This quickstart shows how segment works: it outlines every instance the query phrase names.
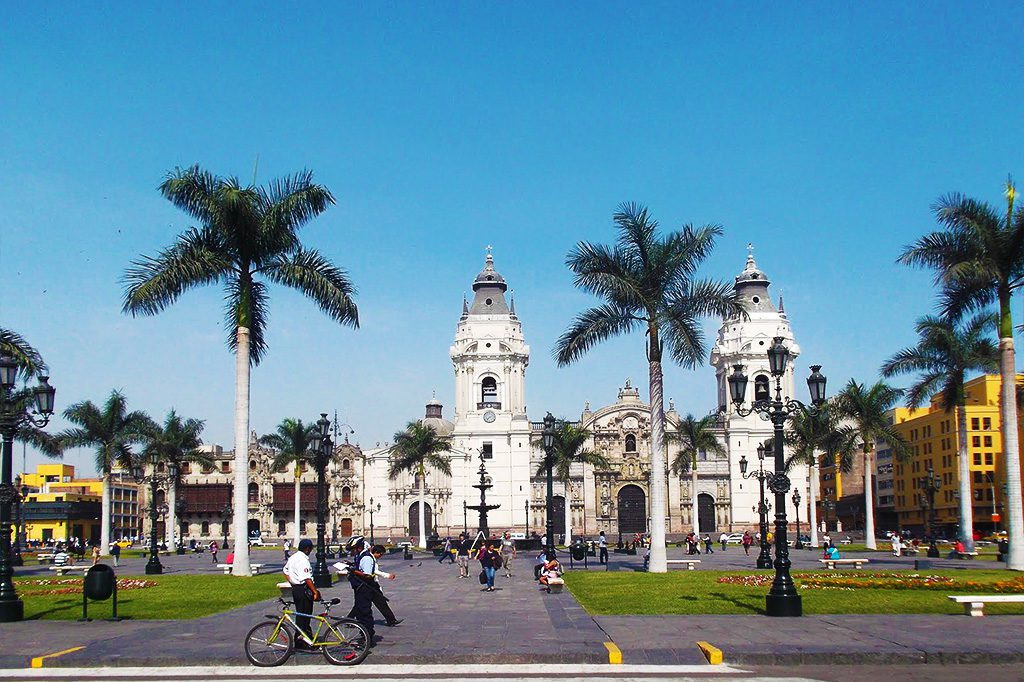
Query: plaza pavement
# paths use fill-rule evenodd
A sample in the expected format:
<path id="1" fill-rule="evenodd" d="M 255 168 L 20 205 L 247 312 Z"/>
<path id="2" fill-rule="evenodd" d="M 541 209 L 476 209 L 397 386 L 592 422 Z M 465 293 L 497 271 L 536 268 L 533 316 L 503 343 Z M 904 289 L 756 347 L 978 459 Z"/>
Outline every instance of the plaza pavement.
<path id="1" fill-rule="evenodd" d="M 381 564 L 399 576 L 384 587 L 398 616 L 406 620 L 400 627 L 386 628 L 378 621 L 379 644 L 368 661 L 376 664 L 433 663 L 608 663 L 610 650 L 620 651 L 624 664 L 703 665 L 707 662 L 695 642 L 706 641 L 723 651 L 725 663 L 766 665 L 868 663 L 1003 663 L 1024 661 L 1024 615 L 971 618 L 961 615 L 821 615 L 792 619 L 769 619 L 762 615 L 638 616 L 588 616 L 569 593 L 547 595 L 532 581 L 532 559 L 518 558 L 513 579 L 496 578 L 497 592 L 484 593 L 475 577 L 480 570 L 474 561 L 469 579 L 457 579 L 457 567 L 419 554 L 411 562 L 387 556 Z M 247 665 L 242 648 L 243 634 L 265 615 L 280 611 L 273 600 L 189 621 L 124 621 L 120 623 L 45 621 L 0 624 L 0 635 L 7 644 L 0 653 L 0 667 L 23 667 L 34 657 L 78 646 L 85 648 L 44 661 L 47 667 L 186 665 Z M 755 557 L 731 545 L 727 551 L 701 556 L 700 570 L 752 570 Z M 161 556 L 167 574 L 218 572 L 207 555 Z M 913 569 L 914 559 L 871 553 L 869 570 Z M 795 570 L 820 570 L 817 551 L 792 551 Z M 995 568 L 1002 565 L 989 561 L 933 560 L 933 568 Z M 642 557 L 612 554 L 608 570 L 631 571 L 642 568 Z M 342 599 L 334 615 L 346 615 L 352 596 L 346 582 L 323 592 Z M 145 559 L 123 559 L 117 575 L 143 574 Z M 262 551 L 257 555 L 268 564 L 266 571 L 281 571 L 283 553 Z M 288 665 L 321 664 L 320 655 L 298 655 Z M 43 567 L 24 567 L 18 575 L 52 574 Z M 668 551 L 671 558 L 683 558 L 681 548 Z M 593 561 L 586 570 L 607 570 Z M 98 613 L 106 613 L 106 605 L 97 605 Z"/>

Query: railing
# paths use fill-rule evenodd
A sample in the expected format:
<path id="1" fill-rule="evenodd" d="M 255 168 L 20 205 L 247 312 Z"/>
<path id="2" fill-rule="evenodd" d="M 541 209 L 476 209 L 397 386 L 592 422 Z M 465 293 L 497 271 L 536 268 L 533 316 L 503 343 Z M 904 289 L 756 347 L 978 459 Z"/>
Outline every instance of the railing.
<path id="1" fill-rule="evenodd" d="M 501 402 L 477 402 L 477 409 L 481 410 L 484 409 L 501 409 Z"/>

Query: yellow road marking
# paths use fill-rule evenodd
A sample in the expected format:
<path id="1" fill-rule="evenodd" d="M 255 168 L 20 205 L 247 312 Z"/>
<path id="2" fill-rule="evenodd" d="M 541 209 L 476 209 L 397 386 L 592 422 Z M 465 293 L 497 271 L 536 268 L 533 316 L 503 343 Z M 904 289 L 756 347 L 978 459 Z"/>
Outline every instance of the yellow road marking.
<path id="1" fill-rule="evenodd" d="M 42 668 L 45 659 L 59 656 L 86 648 L 83 646 L 78 646 L 53 653 L 32 658 L 30 666 L 32 668 Z"/>
<path id="2" fill-rule="evenodd" d="M 723 652 L 716 647 L 705 641 L 699 641 L 696 643 L 707 659 L 709 664 L 714 665 L 722 664 L 723 660 Z"/>
<path id="3" fill-rule="evenodd" d="M 609 664 L 622 664 L 622 653 L 621 651 L 614 642 L 604 642 L 604 646 L 608 649 Z"/>

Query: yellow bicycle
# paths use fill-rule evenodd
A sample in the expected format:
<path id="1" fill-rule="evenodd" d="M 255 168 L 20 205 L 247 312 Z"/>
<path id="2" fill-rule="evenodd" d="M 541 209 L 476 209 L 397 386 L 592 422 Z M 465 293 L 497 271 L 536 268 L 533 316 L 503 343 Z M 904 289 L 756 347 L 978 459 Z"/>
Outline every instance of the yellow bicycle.
<path id="1" fill-rule="evenodd" d="M 371 643 L 369 633 L 363 625 L 349 618 L 330 618 L 330 608 L 340 602 L 340 598 L 319 601 L 325 610 L 319 615 L 298 613 L 291 609 L 292 602 L 279 599 L 283 606 L 281 616 L 267 615 L 268 621 L 262 622 L 253 627 L 246 636 L 244 648 L 248 659 L 254 666 L 267 667 L 277 666 L 286 662 L 295 651 L 295 643 L 299 637 L 308 644 L 312 651 L 319 650 L 330 663 L 338 665 L 355 665 L 361 663 L 369 653 Z M 303 632 L 297 625 L 295 617 L 310 615 L 310 633 Z"/>

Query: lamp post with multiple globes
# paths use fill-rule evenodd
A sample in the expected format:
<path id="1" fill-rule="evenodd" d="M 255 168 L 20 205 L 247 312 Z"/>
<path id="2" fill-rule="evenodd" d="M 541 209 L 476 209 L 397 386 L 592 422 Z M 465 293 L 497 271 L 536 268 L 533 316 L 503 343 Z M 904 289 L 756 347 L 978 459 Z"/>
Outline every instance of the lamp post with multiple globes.
<path id="1" fill-rule="evenodd" d="M 758 514 L 759 524 L 759 554 L 755 566 L 760 569 L 772 569 L 772 563 L 767 536 L 768 530 L 768 514 L 771 509 L 771 504 L 765 500 L 765 482 L 774 475 L 769 471 L 765 471 L 763 467 L 766 451 L 764 443 L 758 445 L 757 452 L 759 463 L 759 469 L 748 472 L 748 463 L 745 456 L 741 456 L 739 463 L 742 478 L 756 478 L 759 482 L 759 503 L 751 510 Z"/>

